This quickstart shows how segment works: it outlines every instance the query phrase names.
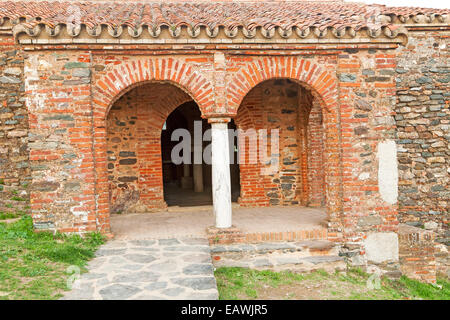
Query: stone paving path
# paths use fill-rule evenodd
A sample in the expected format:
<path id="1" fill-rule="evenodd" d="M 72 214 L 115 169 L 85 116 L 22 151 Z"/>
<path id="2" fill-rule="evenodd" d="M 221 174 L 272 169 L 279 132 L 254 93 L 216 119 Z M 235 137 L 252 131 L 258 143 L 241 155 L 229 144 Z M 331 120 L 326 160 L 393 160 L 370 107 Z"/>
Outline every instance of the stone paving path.
<path id="1" fill-rule="evenodd" d="M 63 299 L 78 300 L 109 300 L 114 299 L 123 300 L 127 299 L 134 300 L 194 299 L 192 300 L 218 299 L 218 294 L 210 252 L 210 248 L 206 239 L 187 238 L 186 239 L 132 240 L 114 240 L 110 241 L 98 250 L 94 259 L 89 262 L 88 267 L 89 272 L 81 275 L 80 279 L 75 282 L 74 289 L 66 294 Z"/>

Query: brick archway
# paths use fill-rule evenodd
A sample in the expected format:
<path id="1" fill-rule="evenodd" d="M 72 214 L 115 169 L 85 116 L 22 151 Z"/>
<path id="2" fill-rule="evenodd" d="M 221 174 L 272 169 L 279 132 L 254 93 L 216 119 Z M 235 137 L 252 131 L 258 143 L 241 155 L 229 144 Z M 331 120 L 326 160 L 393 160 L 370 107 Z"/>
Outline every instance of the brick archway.
<path id="1" fill-rule="evenodd" d="M 324 136 L 323 146 L 324 150 L 323 164 L 325 180 L 326 204 L 329 225 L 328 234 L 329 239 L 336 239 L 341 237 L 340 230 L 342 226 L 342 190 L 343 186 L 340 119 L 338 97 L 338 82 L 336 76 L 325 70 L 314 62 L 296 57 L 264 57 L 254 59 L 239 69 L 228 84 L 227 101 L 228 113 L 235 116 L 245 97 L 256 87 L 265 81 L 279 79 L 288 79 L 297 83 L 302 87 L 309 90 L 322 111 Z"/>
<path id="2" fill-rule="evenodd" d="M 190 95 L 200 108 L 202 114 L 206 114 L 213 106 L 213 86 L 208 79 L 207 79 L 186 62 L 181 61 L 170 58 L 151 58 L 143 60 L 132 61 L 116 66 L 97 81 L 94 87 L 94 97 L 93 101 L 95 114 L 104 119 L 113 103 L 125 93 L 146 82 L 153 81 L 161 81 L 168 82 L 178 87 Z"/>
<path id="3" fill-rule="evenodd" d="M 263 58 L 255 59 L 239 70 L 228 84 L 227 101 L 228 111 L 231 115 L 236 113 L 244 98 L 251 90 L 259 84 L 267 80 L 279 78 L 285 78 L 297 81 L 304 87 L 310 90 L 316 98 L 320 100 L 323 108 L 329 112 L 336 108 L 338 96 L 337 87 L 337 78 L 312 61 L 295 57 L 265 57 Z"/>
<path id="4" fill-rule="evenodd" d="M 96 201 L 96 218 L 97 230 L 106 233 L 110 233 L 109 213 L 110 215 L 107 169 L 107 160 L 106 151 L 107 147 L 106 136 L 106 118 L 111 107 L 118 99 L 131 90 L 143 84 L 151 82 L 168 83 L 177 87 L 185 92 L 199 107 L 202 114 L 208 113 L 213 106 L 213 84 L 186 62 L 170 58 L 151 58 L 134 61 L 130 61 L 115 66 L 100 77 L 93 87 L 93 145 L 94 162 L 95 166 L 94 172 Z"/>

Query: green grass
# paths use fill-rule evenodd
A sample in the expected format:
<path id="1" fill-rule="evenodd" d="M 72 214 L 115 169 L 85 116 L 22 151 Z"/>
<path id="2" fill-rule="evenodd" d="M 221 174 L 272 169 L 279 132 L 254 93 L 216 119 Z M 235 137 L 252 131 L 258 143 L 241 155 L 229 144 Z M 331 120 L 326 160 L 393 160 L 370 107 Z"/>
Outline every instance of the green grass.
<path id="1" fill-rule="evenodd" d="M 246 296 L 254 299 L 258 298 L 258 289 L 263 285 L 268 285 L 272 287 L 277 287 L 284 284 L 290 284 L 304 280 L 304 275 L 287 272 L 275 272 L 267 270 L 259 271 L 245 268 L 233 267 L 221 267 L 216 270 L 215 275 L 219 291 L 220 299 L 225 300 L 231 300 L 238 299 L 239 296 Z"/>
<path id="2" fill-rule="evenodd" d="M 70 274 L 66 273 L 67 268 L 72 265 L 79 267 L 81 271 L 85 271 L 85 266 L 88 260 L 92 258 L 98 246 L 105 241 L 99 233 L 91 233 L 82 238 L 77 235 L 65 235 L 46 232 L 34 233 L 31 216 L 23 216 L 19 221 L 10 224 L 0 223 L 0 300 L 15 299 L 57 299 L 61 297 L 63 291 L 67 290 L 67 280 Z"/>
<path id="3" fill-rule="evenodd" d="M 17 196 L 14 196 L 10 198 L 10 200 L 24 202 L 22 201 L 27 201 L 27 199 Z"/>
<path id="4" fill-rule="evenodd" d="M 0 212 L 0 221 L 3 220 L 5 220 L 17 218 L 21 216 L 20 214 L 16 213 L 10 213 Z"/>
<path id="5" fill-rule="evenodd" d="M 405 299 L 450 300 L 450 282 L 441 278 L 436 282 L 441 287 L 416 281 L 403 276 L 398 280 L 392 280 L 382 277 L 379 289 L 371 289 L 366 286 L 370 275 L 358 269 L 353 269 L 343 273 L 337 272 L 330 274 L 322 270 L 313 271 L 309 273 L 277 272 L 267 270 L 259 271 L 245 268 L 231 267 L 221 267 L 216 270 L 215 274 L 219 292 L 219 299 L 224 300 L 249 299 L 267 299 L 267 291 L 272 292 L 272 296 L 278 294 L 274 299 L 296 299 L 296 294 L 305 299 L 337 299 L 360 300 L 382 300 Z"/>

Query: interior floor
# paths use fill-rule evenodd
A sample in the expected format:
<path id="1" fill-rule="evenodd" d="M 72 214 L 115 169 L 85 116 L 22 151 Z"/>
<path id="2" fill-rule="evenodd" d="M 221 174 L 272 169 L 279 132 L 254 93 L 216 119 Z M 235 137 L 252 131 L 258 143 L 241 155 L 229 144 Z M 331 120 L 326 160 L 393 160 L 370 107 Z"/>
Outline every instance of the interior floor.
<path id="1" fill-rule="evenodd" d="M 212 205 L 212 191 L 210 187 L 205 189 L 203 192 L 196 192 L 191 189 L 184 189 L 177 185 L 172 183 L 173 184 L 165 184 L 164 189 L 164 198 L 166 202 L 169 207 L 175 206 L 182 207 L 186 207 L 203 206 Z M 232 193 L 232 202 L 237 202 L 239 195 L 239 190 Z"/>
<path id="2" fill-rule="evenodd" d="M 206 237 L 206 228 L 214 225 L 214 217 L 211 206 L 207 206 L 204 210 L 198 210 L 199 207 L 187 207 L 176 211 L 168 212 L 125 214 L 120 215 L 116 214 L 111 214 L 111 229 L 117 239 L 154 239 L 178 237 Z M 233 207 L 233 225 L 240 229 L 245 233 L 270 232 L 283 232 L 318 229 L 316 228 L 323 228 L 326 217 L 325 209 L 321 208 L 296 207 L 274 207 L 252 208 L 242 208 L 236 205 Z"/>

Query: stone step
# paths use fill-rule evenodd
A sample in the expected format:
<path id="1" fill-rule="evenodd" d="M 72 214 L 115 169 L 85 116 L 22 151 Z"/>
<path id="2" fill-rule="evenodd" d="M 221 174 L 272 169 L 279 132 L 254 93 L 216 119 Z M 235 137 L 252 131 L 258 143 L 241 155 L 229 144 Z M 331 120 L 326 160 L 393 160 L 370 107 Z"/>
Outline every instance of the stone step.
<path id="1" fill-rule="evenodd" d="M 286 252 L 307 251 L 312 252 L 323 253 L 327 253 L 334 248 L 335 248 L 335 244 L 333 242 L 326 240 L 305 240 L 307 241 L 289 242 L 265 242 L 253 244 L 241 244 L 219 245 L 211 245 L 211 251 L 213 254 L 217 253 L 240 252 L 248 252 L 267 253 L 279 251 Z"/>
<path id="2" fill-rule="evenodd" d="M 238 226 L 225 229 L 226 230 L 213 227 L 207 228 L 208 239 L 211 245 L 226 245 L 236 243 L 245 243 L 278 242 L 306 241 L 309 240 L 324 240 L 328 239 L 327 227 L 320 227 L 306 230 L 274 232 L 266 231 L 255 232 L 242 230 Z"/>
<path id="3" fill-rule="evenodd" d="M 322 240 L 310 240 L 312 241 L 290 242 L 276 242 L 270 243 L 248 244 L 221 245 L 211 246 L 211 251 L 214 267 L 241 267 L 257 269 L 269 269 L 277 271 L 287 270 L 303 272 L 318 269 L 324 269 L 331 272 L 336 269 L 345 269 L 346 265 L 343 257 L 339 256 L 339 246 L 330 241 Z"/>

